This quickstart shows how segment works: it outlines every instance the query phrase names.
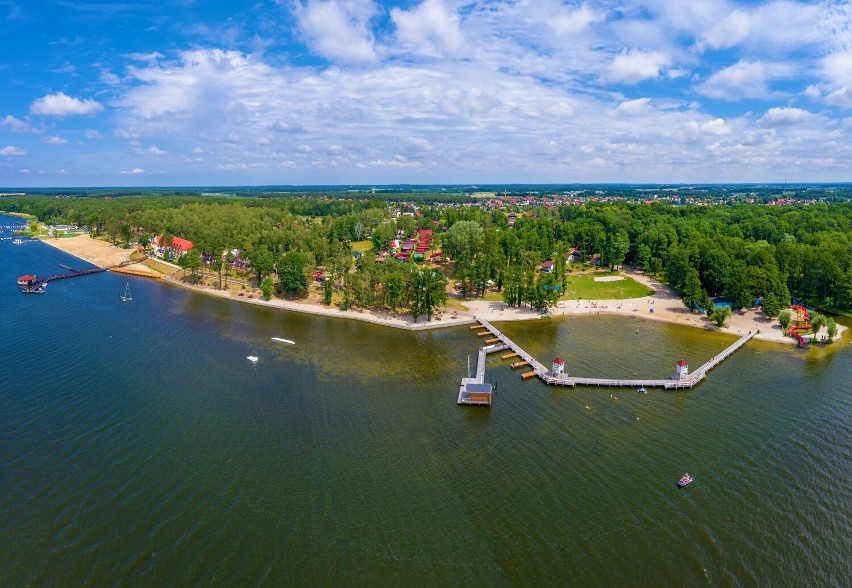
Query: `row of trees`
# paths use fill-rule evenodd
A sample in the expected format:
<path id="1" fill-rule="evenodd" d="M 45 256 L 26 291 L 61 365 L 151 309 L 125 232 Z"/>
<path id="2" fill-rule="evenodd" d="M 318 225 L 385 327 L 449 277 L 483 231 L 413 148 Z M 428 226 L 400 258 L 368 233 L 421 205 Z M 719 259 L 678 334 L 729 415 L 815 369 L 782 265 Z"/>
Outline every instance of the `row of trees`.
<path id="1" fill-rule="evenodd" d="M 351 300 L 363 306 L 390 304 L 383 285 L 380 296 L 370 293 L 373 270 L 363 263 L 352 268 L 350 242 L 370 238 L 377 249 L 385 248 L 400 230 L 407 236 L 424 227 L 436 228 L 443 250 L 455 260 L 453 278 L 460 283 L 465 295 L 482 295 L 490 282 L 503 291 L 507 304 L 530 304 L 535 307 L 554 303 L 551 280 L 564 291 L 564 260 L 575 247 L 581 261 L 598 255 L 603 266 L 614 267 L 628 262 L 665 279 L 691 306 L 708 308 L 710 296 L 728 296 L 736 306 L 749 306 L 760 299 L 767 314 L 774 316 L 794 298 L 839 310 L 852 311 L 852 205 L 847 203 L 776 207 L 749 205 L 725 206 L 676 206 L 665 204 L 595 203 L 579 206 L 519 208 L 514 228 L 509 228 L 506 211 L 441 204 L 419 207 L 416 215 L 391 219 L 387 204 L 373 201 L 332 200 L 327 198 L 261 198 L 133 197 L 109 199 L 62 199 L 30 196 L 4 198 L 5 209 L 34 214 L 43 222 L 83 222 L 120 240 L 129 235 L 175 235 L 191 239 L 205 258 L 212 259 L 227 280 L 228 261 L 221 252 L 237 250 L 240 258 L 249 260 L 259 283 L 267 275 L 276 275 L 281 293 L 297 296 L 307 288 L 307 276 L 316 264 L 334 268 L 334 285 L 344 289 L 351 280 Z M 552 277 L 537 274 L 540 263 L 553 258 L 556 272 Z"/>

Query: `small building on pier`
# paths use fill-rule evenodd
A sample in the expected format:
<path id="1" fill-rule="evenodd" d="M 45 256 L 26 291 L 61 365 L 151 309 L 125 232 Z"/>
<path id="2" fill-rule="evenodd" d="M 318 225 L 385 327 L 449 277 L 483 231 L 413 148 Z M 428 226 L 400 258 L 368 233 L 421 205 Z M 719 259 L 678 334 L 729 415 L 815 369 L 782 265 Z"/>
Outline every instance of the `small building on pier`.
<path id="1" fill-rule="evenodd" d="M 551 375 L 556 376 L 560 375 L 564 373 L 564 366 L 565 360 L 561 357 L 555 357 L 552 362 L 552 366 Z"/>
<path id="2" fill-rule="evenodd" d="M 483 405 L 491 406 L 492 402 L 492 396 L 493 386 L 489 383 L 481 383 L 470 381 L 463 383 L 459 396 L 458 404 Z"/>
<path id="3" fill-rule="evenodd" d="M 688 378 L 688 363 L 685 359 L 681 359 L 677 361 L 676 374 L 676 380 L 682 380 Z"/>
<path id="4" fill-rule="evenodd" d="M 35 275 L 23 275 L 17 278 L 17 284 L 20 286 L 31 287 L 35 283 L 37 279 Z"/>

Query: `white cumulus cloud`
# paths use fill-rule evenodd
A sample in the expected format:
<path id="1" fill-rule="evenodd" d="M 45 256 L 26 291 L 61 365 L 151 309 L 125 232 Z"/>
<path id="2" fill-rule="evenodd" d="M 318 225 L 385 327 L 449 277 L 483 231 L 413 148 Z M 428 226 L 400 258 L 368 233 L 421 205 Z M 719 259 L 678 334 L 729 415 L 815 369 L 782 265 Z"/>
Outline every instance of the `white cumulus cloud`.
<path id="1" fill-rule="evenodd" d="M 661 68 L 668 66 L 671 61 L 667 55 L 656 51 L 642 51 L 633 49 L 629 51 L 624 51 L 613 59 L 605 75 L 606 79 L 610 81 L 634 84 L 645 80 L 659 77 Z"/>
<path id="2" fill-rule="evenodd" d="M 769 109 L 759 121 L 761 125 L 769 127 L 793 125 L 807 123 L 813 119 L 815 115 L 807 110 L 793 107 L 774 107 Z"/>
<path id="3" fill-rule="evenodd" d="M 30 113 L 38 115 L 55 116 L 86 115 L 92 115 L 103 111 L 103 105 L 92 99 L 83 99 L 83 100 L 68 96 L 62 92 L 53 94 L 49 94 L 34 101 L 30 106 Z"/>
<path id="4" fill-rule="evenodd" d="M 699 93 L 708 97 L 729 100 L 736 100 L 744 97 L 755 98 L 768 98 L 771 94 L 769 82 L 775 79 L 784 77 L 789 74 L 789 68 L 783 64 L 771 64 L 741 60 L 735 64 L 720 70 L 714 73 L 696 88 Z"/>
<path id="5" fill-rule="evenodd" d="M 370 63 L 376 61 L 375 40 L 369 25 L 370 21 L 377 13 L 377 8 L 371 0 L 308 0 L 306 4 L 298 3 L 295 8 L 301 34 L 316 53 L 333 61 L 344 63 Z"/>
<path id="6" fill-rule="evenodd" d="M 639 116 L 647 113 L 651 111 L 650 103 L 651 99 L 646 97 L 622 102 L 615 109 L 616 114 L 630 116 Z"/>
<path id="7" fill-rule="evenodd" d="M 459 25 L 459 18 L 455 11 L 451 10 L 440 0 L 425 0 L 420 5 L 408 11 L 397 8 L 392 9 L 390 15 L 396 26 L 396 37 L 402 45 L 415 47 L 417 52 L 431 54 L 454 53 L 460 50 L 463 44 L 463 39 Z"/>
<path id="8" fill-rule="evenodd" d="M 42 142 L 51 145 L 62 145 L 67 143 L 67 140 L 59 136 L 49 136 L 42 139 Z"/>
<path id="9" fill-rule="evenodd" d="M 5 156 L 23 156 L 28 153 L 23 149 L 15 146 L 7 146 L 0 149 L 0 155 Z"/>
<path id="10" fill-rule="evenodd" d="M 10 131 L 18 133 L 39 132 L 27 121 L 21 120 L 11 115 L 6 115 L 2 121 L 2 125 L 8 128 Z"/>

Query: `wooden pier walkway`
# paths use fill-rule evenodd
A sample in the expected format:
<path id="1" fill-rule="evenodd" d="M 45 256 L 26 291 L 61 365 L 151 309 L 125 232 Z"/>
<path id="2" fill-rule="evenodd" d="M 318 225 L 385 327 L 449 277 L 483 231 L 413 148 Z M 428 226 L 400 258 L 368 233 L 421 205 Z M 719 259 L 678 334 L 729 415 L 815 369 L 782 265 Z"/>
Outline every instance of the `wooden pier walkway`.
<path id="1" fill-rule="evenodd" d="M 135 276 L 159 279 L 161 276 L 155 273 L 139 270 L 128 266 L 139 262 L 128 260 L 117 265 L 108 268 L 104 267 L 97 267 L 81 270 L 76 270 L 69 266 L 62 264 L 57 264 L 61 267 L 69 271 L 65 273 L 53 275 L 37 279 L 22 289 L 23 293 L 44 293 L 45 285 L 49 282 L 57 280 L 71 278 L 109 271 Z M 483 327 L 478 323 L 477 328 Z M 486 330 L 483 334 L 489 334 Z"/>
<path id="2" fill-rule="evenodd" d="M 500 349 L 510 349 L 524 361 L 515 363 L 512 367 L 519 366 L 526 362 L 532 367 L 536 375 L 544 382 L 551 385 L 568 386 L 584 385 L 589 386 L 640 387 L 661 387 L 667 389 L 675 389 L 692 388 L 706 377 L 707 372 L 738 350 L 755 335 L 757 331 L 751 331 L 739 339 L 723 351 L 695 370 L 682 378 L 671 377 L 663 379 L 616 379 L 575 377 L 564 374 L 553 375 L 545 365 L 538 361 L 516 344 L 507 336 L 498 330 L 486 320 L 476 317 L 479 322 L 488 329 L 491 334 L 502 342 Z M 482 373 L 484 379 L 484 356 L 480 350 Z M 532 372 L 527 372 L 523 377 L 530 377 Z"/>
<path id="3" fill-rule="evenodd" d="M 51 281 L 76 277 L 86 275 L 108 271 L 104 268 L 98 267 L 84 270 L 76 270 L 66 273 L 53 275 L 45 278 L 39 278 L 32 284 L 31 288 L 37 288 Z"/>

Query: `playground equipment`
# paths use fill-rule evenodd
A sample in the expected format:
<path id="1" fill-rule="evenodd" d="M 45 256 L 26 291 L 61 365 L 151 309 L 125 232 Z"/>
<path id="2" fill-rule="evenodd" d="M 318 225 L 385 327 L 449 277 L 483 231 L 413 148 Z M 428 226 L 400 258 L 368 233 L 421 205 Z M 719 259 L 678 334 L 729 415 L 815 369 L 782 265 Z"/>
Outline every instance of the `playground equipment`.
<path id="1" fill-rule="evenodd" d="M 806 332 L 811 330 L 810 322 L 807 310 L 804 306 L 798 305 L 793 305 L 792 308 L 797 314 L 797 319 L 794 325 L 788 329 L 788 334 L 798 341 L 798 347 L 803 348 L 805 343 L 805 339 L 798 331 Z"/>

